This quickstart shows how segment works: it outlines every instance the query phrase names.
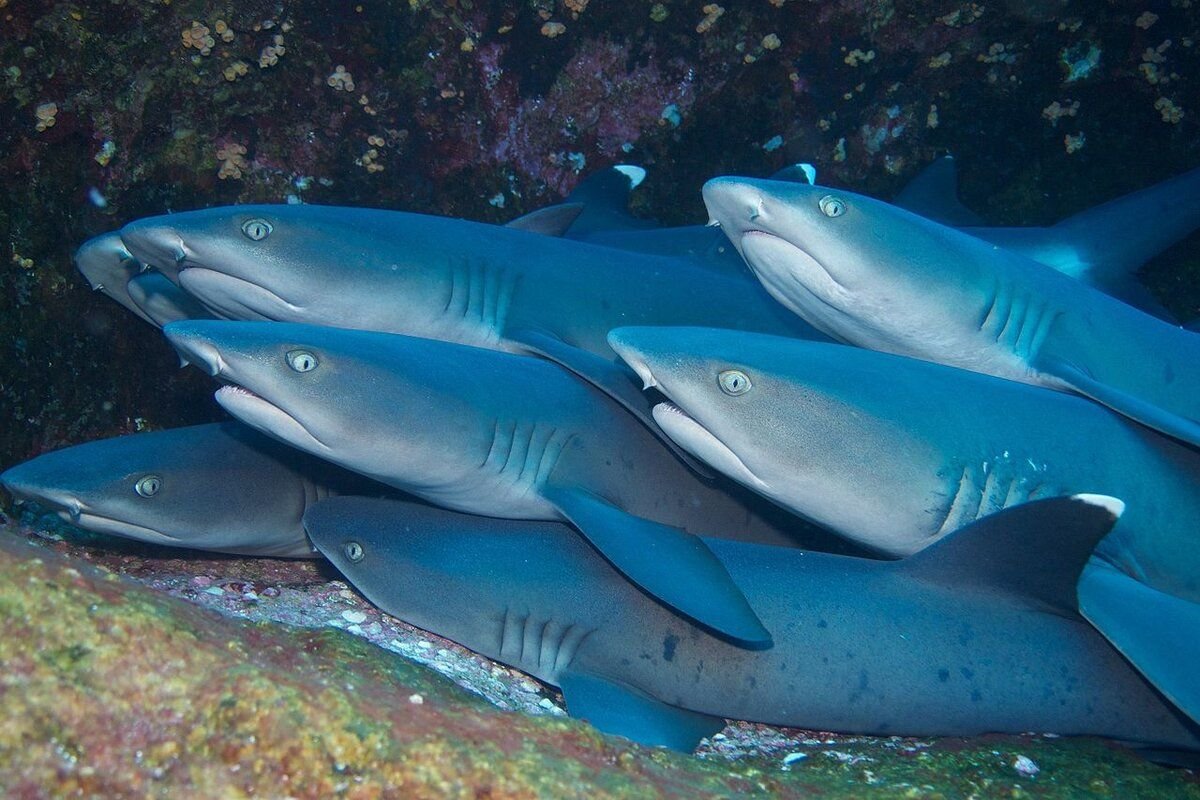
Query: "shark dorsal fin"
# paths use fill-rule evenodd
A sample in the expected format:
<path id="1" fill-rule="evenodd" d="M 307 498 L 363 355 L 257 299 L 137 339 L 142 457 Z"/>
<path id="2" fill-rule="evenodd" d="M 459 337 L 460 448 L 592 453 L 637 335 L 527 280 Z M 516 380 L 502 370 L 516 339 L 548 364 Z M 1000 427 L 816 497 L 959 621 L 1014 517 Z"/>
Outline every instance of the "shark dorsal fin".
<path id="1" fill-rule="evenodd" d="M 893 204 L 904 209 L 940 223 L 958 227 L 983 225 L 983 219 L 960 203 L 958 196 L 957 164 L 948 154 L 932 162 L 905 186 L 895 198 Z"/>
<path id="2" fill-rule="evenodd" d="M 1101 495 L 1078 494 L 1073 496 L 1040 500 L 1009 508 L 983 518 L 955 532 L 918 553 L 896 563 L 894 569 L 903 571 L 913 578 L 945 585 L 967 587 L 1035 600 L 1058 613 L 1077 615 L 1076 583 L 1096 544 L 1112 529 L 1125 505 L 1115 498 Z"/>
<path id="3" fill-rule="evenodd" d="M 571 202 L 554 205 L 533 211 L 508 222 L 505 227 L 529 232 L 558 237 L 564 235 L 584 210 L 584 204 Z"/>
<path id="4" fill-rule="evenodd" d="M 768 179 L 772 180 L 801 183 L 811 185 L 816 185 L 816 170 L 814 166 L 808 163 L 795 163 L 787 166 L 772 174 Z"/>

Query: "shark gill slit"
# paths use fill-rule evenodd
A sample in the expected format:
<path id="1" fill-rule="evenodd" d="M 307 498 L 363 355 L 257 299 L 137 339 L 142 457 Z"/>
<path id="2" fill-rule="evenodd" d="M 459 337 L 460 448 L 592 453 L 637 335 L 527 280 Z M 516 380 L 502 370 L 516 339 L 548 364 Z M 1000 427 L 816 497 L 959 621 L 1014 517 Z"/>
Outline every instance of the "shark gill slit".
<path id="1" fill-rule="evenodd" d="M 455 263 L 450 272 L 450 291 L 442 313 L 468 325 L 477 326 L 485 332 L 487 341 L 493 342 L 497 340 L 505 324 L 513 296 L 520 281 L 520 276 L 507 268 L 492 266 L 484 259 L 468 259 Z"/>
<path id="2" fill-rule="evenodd" d="M 981 332 L 987 334 L 995 343 L 1004 347 L 1026 361 L 1034 360 L 1054 322 L 1061 312 L 1051 307 L 1050 303 L 1028 292 L 1017 292 L 1011 283 L 997 279 L 993 282 L 992 299 L 978 327 Z"/>
<path id="3" fill-rule="evenodd" d="M 1025 480 L 1021 474 L 1011 474 L 1002 477 L 996 465 L 992 463 L 988 469 L 972 464 L 962 469 L 957 488 L 950 502 L 940 525 L 932 538 L 941 537 L 983 517 L 1013 506 L 1046 496 L 1054 496 L 1057 492 L 1052 488 L 1048 488 L 1044 482 Z"/>
<path id="4" fill-rule="evenodd" d="M 551 473 L 563 451 L 574 435 L 560 431 L 557 427 L 497 420 L 494 424 L 492 441 L 487 454 L 479 468 L 491 472 L 528 492 L 536 489 Z"/>
<path id="5" fill-rule="evenodd" d="M 499 635 L 499 652 L 502 657 L 528 670 L 544 674 L 555 675 L 570 665 L 579 647 L 595 629 L 585 628 L 573 623 L 563 626 L 552 617 L 540 618 L 534 616 L 532 612 L 516 613 L 506 606 L 501 619 Z"/>

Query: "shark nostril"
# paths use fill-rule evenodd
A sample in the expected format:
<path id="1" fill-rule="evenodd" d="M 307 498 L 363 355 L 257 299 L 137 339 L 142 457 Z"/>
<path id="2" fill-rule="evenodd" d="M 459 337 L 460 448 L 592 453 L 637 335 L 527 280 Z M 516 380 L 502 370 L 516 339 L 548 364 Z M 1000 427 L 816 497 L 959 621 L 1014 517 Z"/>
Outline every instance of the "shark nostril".
<path id="1" fill-rule="evenodd" d="M 749 213 L 749 221 L 753 222 L 763 215 L 763 202 L 761 198 L 759 198 L 755 205 L 750 208 Z"/>

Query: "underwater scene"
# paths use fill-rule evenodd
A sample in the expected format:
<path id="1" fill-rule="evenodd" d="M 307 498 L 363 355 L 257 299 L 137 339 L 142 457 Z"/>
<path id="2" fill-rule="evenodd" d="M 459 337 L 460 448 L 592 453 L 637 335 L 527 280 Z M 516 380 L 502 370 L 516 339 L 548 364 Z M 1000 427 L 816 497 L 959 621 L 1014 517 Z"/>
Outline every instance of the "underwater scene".
<path id="1" fill-rule="evenodd" d="M 1200 2 L 909 0 L 258 2 L 0 1 L 0 796 L 16 798 L 424 798 L 467 797 L 1200 798 Z"/>

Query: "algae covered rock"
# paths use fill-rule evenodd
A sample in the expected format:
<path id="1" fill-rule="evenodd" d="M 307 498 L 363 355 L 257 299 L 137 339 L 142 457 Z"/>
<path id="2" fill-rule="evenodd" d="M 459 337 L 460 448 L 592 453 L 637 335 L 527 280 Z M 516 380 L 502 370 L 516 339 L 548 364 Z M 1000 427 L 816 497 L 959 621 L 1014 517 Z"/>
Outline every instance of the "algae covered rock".
<path id="1" fill-rule="evenodd" d="M 328 625 L 334 623 L 428 661 L 479 693 L 512 707 L 554 709 L 551 701 L 506 702 L 505 697 L 540 697 L 519 675 L 380 614 L 313 563 L 225 558 L 180 559 L 171 551 L 113 542 L 107 550 L 75 543 L 97 541 L 62 525 L 36 539 L 15 523 L 0 527 L 0 781 L 4 796 L 16 797 L 652 797 L 1079 797 L 1200 797 L 1200 784 L 1189 772 L 1159 768 L 1118 747 L 1099 741 L 1032 737 L 924 740 L 841 736 L 734 723 L 692 757 L 635 746 L 569 719 L 504 711 L 426 668 Z M 167 591 L 219 609 L 221 614 L 169 595 Z M 234 618 L 286 619 L 290 624 Z"/>

